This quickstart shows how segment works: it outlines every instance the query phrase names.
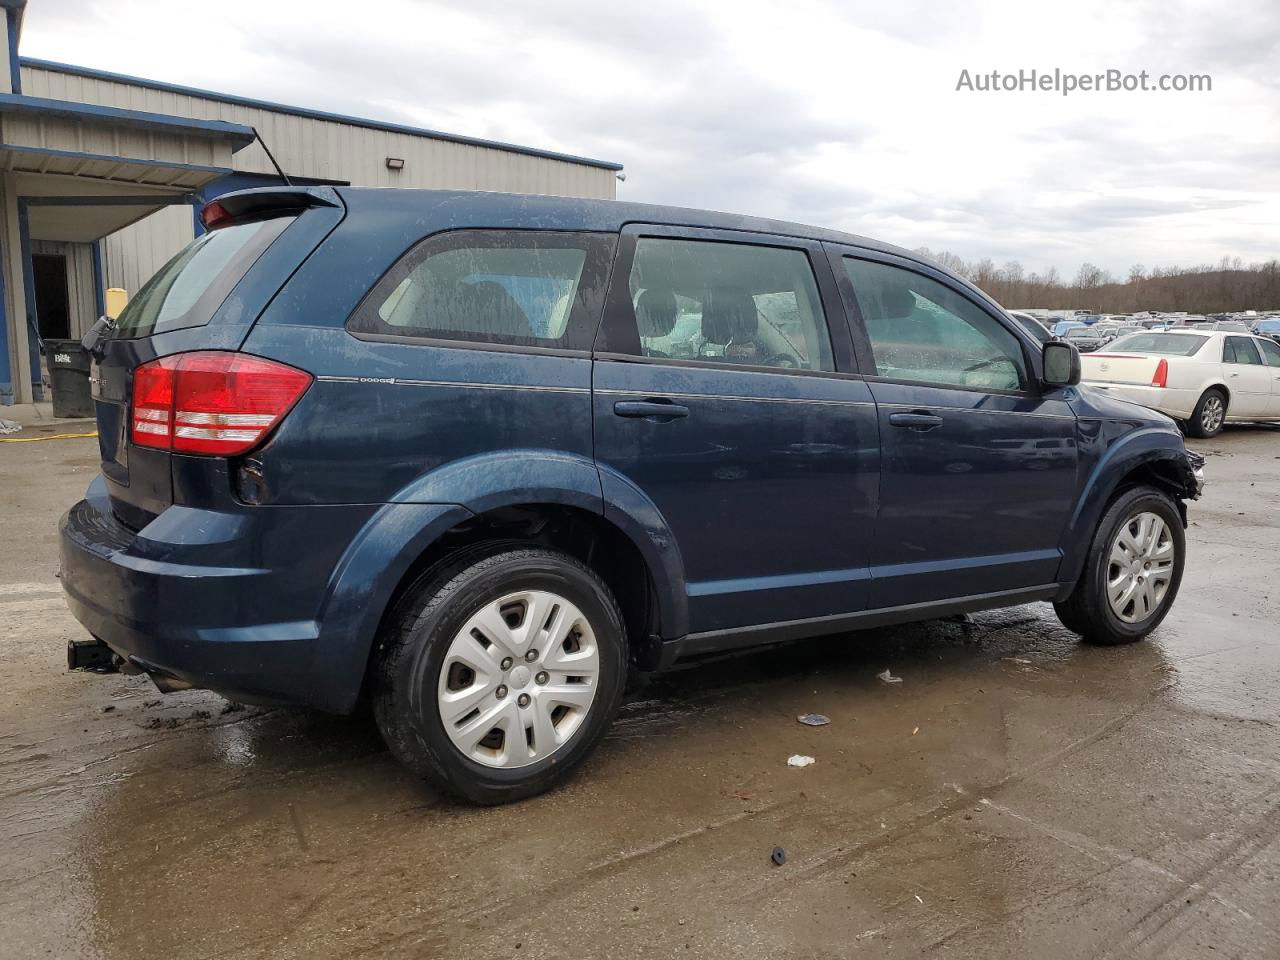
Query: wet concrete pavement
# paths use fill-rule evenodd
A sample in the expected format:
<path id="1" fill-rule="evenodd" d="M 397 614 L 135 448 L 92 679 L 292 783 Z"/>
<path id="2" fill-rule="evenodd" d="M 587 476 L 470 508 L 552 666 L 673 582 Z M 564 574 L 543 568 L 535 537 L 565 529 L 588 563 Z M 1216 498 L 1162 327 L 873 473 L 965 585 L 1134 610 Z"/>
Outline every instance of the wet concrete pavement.
<path id="1" fill-rule="evenodd" d="M 93 439 L 0 446 L 0 957 L 210 958 L 214 957 L 496 957 L 1277 957 L 1280 949 L 1280 429 L 1238 428 L 1192 447 L 1209 455 L 1207 497 L 1192 508 L 1187 574 L 1174 613 L 1149 641 L 1122 649 L 1081 647 L 1042 604 L 976 616 L 971 624 L 935 623 L 815 641 L 683 669 L 636 693 L 601 750 L 564 789 L 509 808 L 473 809 L 447 803 L 396 767 L 368 719 L 233 706 L 207 692 L 160 696 L 144 679 L 66 673 L 63 644 L 82 633 L 65 609 L 56 579 L 55 517 L 81 493 L 96 467 Z M 831 716 L 830 726 L 807 729 L 794 718 L 811 710 Z M 804 770 L 785 765 L 794 752 L 817 758 Z M 886 686 L 875 675 L 887 667 L 904 682 Z M 787 849 L 784 867 L 769 862 L 774 845 Z"/>

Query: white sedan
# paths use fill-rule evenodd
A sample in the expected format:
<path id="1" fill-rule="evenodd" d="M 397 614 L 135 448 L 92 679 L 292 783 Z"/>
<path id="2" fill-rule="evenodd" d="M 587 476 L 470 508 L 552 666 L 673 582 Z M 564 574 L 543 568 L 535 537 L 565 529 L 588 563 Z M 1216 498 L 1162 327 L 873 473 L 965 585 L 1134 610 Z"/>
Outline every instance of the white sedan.
<path id="1" fill-rule="evenodd" d="M 1187 434 L 1200 438 L 1217 435 L 1225 422 L 1280 420 L 1280 345 L 1269 339 L 1239 333 L 1197 329 L 1176 329 L 1135 333 L 1120 337 L 1106 346 L 1103 351 L 1081 355 L 1082 380 L 1093 387 L 1162 412 L 1178 420 Z"/>

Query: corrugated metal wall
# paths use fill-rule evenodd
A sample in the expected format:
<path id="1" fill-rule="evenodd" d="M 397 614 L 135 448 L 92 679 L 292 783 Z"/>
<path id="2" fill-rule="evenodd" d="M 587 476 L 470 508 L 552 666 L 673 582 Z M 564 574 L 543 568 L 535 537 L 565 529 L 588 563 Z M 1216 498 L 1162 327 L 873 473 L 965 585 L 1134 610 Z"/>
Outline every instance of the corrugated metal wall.
<path id="1" fill-rule="evenodd" d="M 567 161 L 389 131 L 381 131 L 339 122 L 298 116 L 125 83 L 75 75 L 38 67 L 22 66 L 23 94 L 203 119 L 222 120 L 256 127 L 286 171 L 297 176 L 348 181 L 363 186 L 472 189 L 613 199 L 617 180 L 612 170 Z M 236 152 L 232 164 L 237 171 L 272 173 L 272 166 L 257 143 Z M 386 157 L 405 159 L 403 171 L 387 170 Z"/>
<path id="2" fill-rule="evenodd" d="M 467 189 L 611 199 L 615 197 L 615 171 L 574 162 L 403 133 L 377 130 L 336 121 L 295 115 L 127 83 L 24 65 L 20 76 L 24 95 L 146 111 L 199 119 L 223 120 L 256 127 L 287 172 L 301 177 L 345 181 L 358 186 Z M 106 238 L 103 242 L 105 285 L 124 288 L 131 297 L 162 264 L 194 237 L 191 207 L 168 207 Z M 275 172 L 260 145 L 255 143 L 232 155 L 232 167 L 239 172 L 271 174 Z M 404 159 L 404 169 L 395 172 L 385 167 L 388 156 Z"/>
<path id="3" fill-rule="evenodd" d="M 119 287 L 134 296 L 146 280 L 194 237 L 193 208 L 184 204 L 164 208 L 104 238 L 102 242 L 102 261 L 106 287 Z"/>

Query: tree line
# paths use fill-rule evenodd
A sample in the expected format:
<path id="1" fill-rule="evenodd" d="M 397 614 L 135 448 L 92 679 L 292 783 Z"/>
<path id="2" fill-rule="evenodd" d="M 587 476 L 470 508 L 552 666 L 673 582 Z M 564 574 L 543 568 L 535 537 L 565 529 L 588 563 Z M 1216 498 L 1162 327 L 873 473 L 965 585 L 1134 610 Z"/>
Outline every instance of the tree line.
<path id="1" fill-rule="evenodd" d="M 1246 266 L 1241 259 L 1224 257 L 1220 264 L 1146 269 L 1142 264 L 1132 266 L 1124 279 L 1089 263 L 1083 264 L 1073 280 L 1063 280 L 1054 267 L 1043 273 L 1027 272 L 1017 260 L 998 266 L 989 258 L 968 262 L 950 252 L 934 252 L 925 247 L 913 252 L 962 275 L 1007 308 L 1082 309 L 1100 313 L 1130 313 L 1147 310 L 1207 314 L 1250 310 L 1280 310 L 1280 260 L 1274 259 Z"/>

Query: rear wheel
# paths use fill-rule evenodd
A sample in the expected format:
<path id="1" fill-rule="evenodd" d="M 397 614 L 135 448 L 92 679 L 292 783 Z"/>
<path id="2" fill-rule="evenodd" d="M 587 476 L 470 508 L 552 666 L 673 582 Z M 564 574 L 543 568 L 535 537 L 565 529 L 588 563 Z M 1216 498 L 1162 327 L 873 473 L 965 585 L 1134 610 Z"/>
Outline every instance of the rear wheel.
<path id="1" fill-rule="evenodd" d="M 1082 574 L 1071 595 L 1055 607 L 1061 622 L 1087 642 L 1110 645 L 1134 642 L 1148 635 L 1166 616 L 1179 589 L 1184 563 L 1184 535 L 1179 511 L 1168 495 L 1152 487 L 1136 487 L 1121 494 L 1104 515 L 1094 536 Z"/>
<path id="2" fill-rule="evenodd" d="M 1186 422 L 1185 432 L 1190 436 L 1198 438 L 1209 438 L 1218 434 L 1222 429 L 1225 419 L 1228 403 L 1226 395 L 1218 388 L 1209 388 L 1200 398 L 1191 416 Z"/>
<path id="3" fill-rule="evenodd" d="M 621 615 L 609 590 L 594 572 L 570 556 L 542 548 L 511 549 L 445 569 L 410 588 L 399 617 L 380 645 L 374 708 L 378 724 L 392 752 L 416 773 L 453 795 L 476 803 L 493 804 L 520 799 L 547 790 L 583 760 L 603 735 L 619 707 L 626 670 L 626 637 Z"/>

